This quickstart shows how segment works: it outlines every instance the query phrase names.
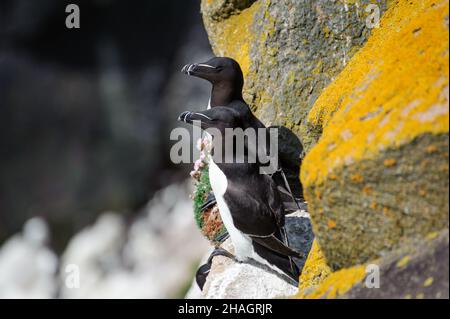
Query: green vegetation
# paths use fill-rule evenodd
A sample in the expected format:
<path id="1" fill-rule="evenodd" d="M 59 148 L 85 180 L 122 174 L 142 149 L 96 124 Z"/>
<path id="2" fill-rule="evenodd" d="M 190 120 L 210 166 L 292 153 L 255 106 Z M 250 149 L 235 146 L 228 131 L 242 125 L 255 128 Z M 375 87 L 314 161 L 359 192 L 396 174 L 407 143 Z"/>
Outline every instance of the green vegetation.
<path id="1" fill-rule="evenodd" d="M 203 221 L 202 216 L 201 207 L 207 198 L 208 194 L 212 191 L 210 184 L 209 177 L 209 172 L 208 167 L 201 170 L 201 174 L 196 184 L 196 189 L 194 193 L 194 214 L 196 222 L 199 228 L 202 229 L 203 225 Z"/>

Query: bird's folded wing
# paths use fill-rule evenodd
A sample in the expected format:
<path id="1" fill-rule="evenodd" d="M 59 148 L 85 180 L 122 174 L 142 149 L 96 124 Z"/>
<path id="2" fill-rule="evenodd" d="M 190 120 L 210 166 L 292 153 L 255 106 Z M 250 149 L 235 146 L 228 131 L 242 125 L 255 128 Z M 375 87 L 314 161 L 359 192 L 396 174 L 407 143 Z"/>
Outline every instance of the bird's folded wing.
<path id="1" fill-rule="evenodd" d="M 238 188 L 235 189 L 231 183 L 227 187 L 227 192 L 224 196 L 233 218 L 233 223 L 237 229 L 247 235 L 264 236 L 269 236 L 275 233 L 277 233 L 284 223 L 284 215 L 276 213 L 270 206 L 269 204 L 272 200 L 268 198 L 274 196 L 270 194 L 269 187 L 265 188 L 265 192 L 243 192 Z M 261 191 L 261 185 L 255 186 L 255 189 L 259 189 Z"/>
<path id="2" fill-rule="evenodd" d="M 286 256 L 300 258 L 304 258 L 305 256 L 303 254 L 292 249 L 287 246 L 281 241 L 273 235 L 272 235 L 268 237 L 261 237 L 251 236 L 250 234 L 250 238 L 255 242 L 279 254 Z"/>
<path id="3" fill-rule="evenodd" d="M 240 190 L 234 190 L 232 184 L 227 190 L 232 197 L 228 202 L 232 212 L 237 211 L 242 212 L 239 214 L 233 214 L 233 221 L 236 228 L 264 247 L 282 255 L 302 258 L 299 253 L 288 247 L 288 243 L 282 235 L 283 231 L 285 218 L 283 204 L 277 189 L 276 185 L 270 177 L 267 176 L 259 182 L 264 182 L 264 196 L 259 197 L 254 193 L 249 192 L 232 194 Z M 258 185 L 260 190 L 262 189 L 261 185 Z"/>

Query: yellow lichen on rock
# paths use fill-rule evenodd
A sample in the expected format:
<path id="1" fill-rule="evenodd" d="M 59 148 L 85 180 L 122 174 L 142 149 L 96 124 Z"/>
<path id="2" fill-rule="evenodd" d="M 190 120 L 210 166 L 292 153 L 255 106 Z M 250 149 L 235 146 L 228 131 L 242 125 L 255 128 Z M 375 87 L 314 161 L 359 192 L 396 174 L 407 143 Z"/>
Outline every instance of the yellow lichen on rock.
<path id="1" fill-rule="evenodd" d="M 435 134 L 448 132 L 449 127 L 448 98 L 448 35 L 448 1 L 444 0 L 407 1 L 401 0 L 391 6 L 382 18 L 380 28 L 375 30 L 363 49 L 357 53 L 338 77 L 320 96 L 308 116 L 308 124 L 323 127 L 323 133 L 320 143 L 312 149 L 304 163 L 302 178 L 304 184 L 316 183 L 323 179 L 335 168 L 359 160 L 373 157 L 379 152 L 387 148 L 399 146 L 422 134 L 429 133 Z M 348 133 L 344 138 L 341 133 L 345 129 Z"/>
<path id="2" fill-rule="evenodd" d="M 227 56 L 236 60 L 240 65 L 246 78 L 250 69 L 250 56 L 249 52 L 251 44 L 253 41 L 253 35 L 252 28 L 254 20 L 254 14 L 259 10 L 260 3 L 256 2 L 249 8 L 239 13 L 241 14 L 231 16 L 227 19 L 222 21 L 216 22 L 210 32 L 213 33 L 210 36 L 212 46 L 214 51 L 217 56 Z M 204 17 L 204 19 L 208 19 L 210 17 Z"/>
<path id="3" fill-rule="evenodd" d="M 301 127 L 309 111 L 322 91 L 337 75 L 357 50 L 364 44 L 371 32 L 366 25 L 366 12 L 363 8 L 376 1 L 381 16 L 385 12 L 387 0 L 359 0 L 356 4 L 349 5 L 338 2 L 326 0 L 307 1 L 303 2 L 295 0 L 278 1 L 266 0 L 219 0 L 213 1 L 201 0 L 201 8 L 204 24 L 215 55 L 232 57 L 240 63 L 245 74 L 244 98 L 258 117 L 267 125 L 283 125 L 301 138 Z M 316 136 L 315 132 L 306 132 L 305 137 L 310 133 Z"/>
<path id="4" fill-rule="evenodd" d="M 327 264 L 324 256 L 316 240 L 314 241 L 307 259 L 302 271 L 299 281 L 299 291 L 302 295 L 307 289 L 311 289 L 315 287 L 321 283 L 331 272 L 331 270 Z"/>
<path id="5" fill-rule="evenodd" d="M 356 266 L 347 269 L 343 269 L 338 271 L 331 274 L 315 289 L 311 291 L 302 291 L 296 296 L 300 299 L 333 299 L 342 296 L 346 293 L 353 287 L 364 279 L 366 275 L 365 268 L 364 266 Z"/>
<path id="6" fill-rule="evenodd" d="M 448 226 L 448 205 L 449 81 L 448 0 L 398 0 L 392 4 L 382 18 L 379 29 L 374 30 L 364 47 L 354 56 L 332 84 L 323 91 L 308 116 L 308 125 L 314 131 L 323 132 L 317 144 L 309 150 L 302 164 L 301 177 L 314 226 L 314 230 L 330 267 L 334 270 L 351 267 L 382 256 L 383 252 L 394 249 L 407 239 L 418 236 L 424 237 L 431 232 L 439 231 Z"/>

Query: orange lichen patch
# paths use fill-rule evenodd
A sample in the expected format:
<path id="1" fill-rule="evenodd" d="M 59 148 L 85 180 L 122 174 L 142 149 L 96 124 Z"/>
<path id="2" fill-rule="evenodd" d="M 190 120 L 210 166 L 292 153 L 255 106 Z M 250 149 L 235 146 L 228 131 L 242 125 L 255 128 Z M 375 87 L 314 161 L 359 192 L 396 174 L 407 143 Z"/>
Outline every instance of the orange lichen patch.
<path id="1" fill-rule="evenodd" d="M 337 227 L 337 225 L 335 221 L 331 219 L 329 219 L 327 223 L 327 225 L 329 229 L 333 229 Z"/>
<path id="2" fill-rule="evenodd" d="M 428 159 L 424 159 L 420 164 L 422 168 L 426 168 L 430 165 L 431 159 L 427 158 Z"/>
<path id="3" fill-rule="evenodd" d="M 360 174 L 355 174 L 351 175 L 350 179 L 354 182 L 358 182 L 359 183 L 363 181 L 364 179 L 362 175 Z"/>
<path id="4" fill-rule="evenodd" d="M 323 194 L 319 191 L 316 191 L 315 194 L 316 198 L 320 200 L 322 195 Z"/>
<path id="5" fill-rule="evenodd" d="M 421 189 L 420 191 L 419 189 L 419 195 L 423 197 L 427 195 L 427 192 L 425 190 Z"/>
<path id="6" fill-rule="evenodd" d="M 370 208 L 374 210 L 377 208 L 377 203 L 376 202 L 372 202 L 370 205 Z"/>
<path id="7" fill-rule="evenodd" d="M 387 217 L 391 219 L 395 219 L 395 216 L 389 208 L 385 207 L 383 209 L 383 214 Z"/>
<path id="8" fill-rule="evenodd" d="M 384 165 L 384 166 L 388 167 L 392 167 L 396 165 L 397 163 L 398 162 L 394 159 L 385 159 L 383 163 Z"/>
<path id="9" fill-rule="evenodd" d="M 365 186 L 364 186 L 362 191 L 363 191 L 364 194 L 369 195 L 371 194 L 373 190 L 372 187 L 371 187 L 367 185 Z"/>
<path id="10" fill-rule="evenodd" d="M 449 96 L 449 48 L 448 43 L 449 31 L 445 21 L 448 16 L 449 4 L 447 0 L 400 0 L 392 4 L 381 20 L 380 28 L 374 30 L 366 45 L 354 56 L 346 67 L 336 79 L 320 96 L 308 116 L 307 121 L 316 126 L 322 126 L 323 133 L 320 141 L 308 154 L 303 162 L 301 177 L 304 185 L 318 184 L 337 168 L 366 159 L 371 159 L 384 150 L 401 146 L 424 134 L 439 134 L 449 132 L 449 112 L 448 108 Z M 421 28 L 421 32 L 414 34 L 416 28 Z M 333 144 L 334 148 L 328 148 Z"/>
<path id="11" fill-rule="evenodd" d="M 252 28 L 255 13 L 257 12 L 260 6 L 259 0 L 250 7 L 244 10 L 237 15 L 234 15 L 223 21 L 217 22 L 214 28 L 216 33 L 212 38 L 216 40 L 213 44 L 212 42 L 214 51 L 217 56 L 227 56 L 233 58 L 239 62 L 245 77 L 247 76 L 250 70 L 250 48 L 254 35 Z"/>
<path id="12" fill-rule="evenodd" d="M 326 260 L 321 250 L 319 245 L 315 239 L 314 241 L 302 271 L 299 281 L 299 291 L 302 292 L 306 289 L 319 285 L 331 272 L 331 268 L 327 265 Z"/>
<path id="13" fill-rule="evenodd" d="M 437 152 L 438 149 L 437 148 L 435 145 L 431 145 L 426 148 L 426 152 L 430 154 Z"/>
<path id="14" fill-rule="evenodd" d="M 336 298 L 343 295 L 347 292 L 354 286 L 365 278 L 366 274 L 364 266 L 357 266 L 347 269 L 343 269 L 329 275 L 316 289 L 311 292 L 304 292 L 300 291 L 299 295 L 297 297 L 301 299 L 319 299 L 326 298 L 331 299 Z"/>

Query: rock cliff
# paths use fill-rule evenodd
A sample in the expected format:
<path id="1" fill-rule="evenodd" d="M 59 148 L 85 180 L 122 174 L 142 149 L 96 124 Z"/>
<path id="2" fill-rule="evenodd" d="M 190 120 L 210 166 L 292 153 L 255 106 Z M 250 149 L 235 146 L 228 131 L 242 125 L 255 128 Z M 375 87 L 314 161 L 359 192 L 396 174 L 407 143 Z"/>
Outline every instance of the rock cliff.
<path id="1" fill-rule="evenodd" d="M 311 209 L 315 212 L 312 216 L 317 236 L 329 263 L 335 269 L 349 266 L 378 257 L 398 246 L 402 241 L 413 236 L 423 236 L 448 226 L 448 179 L 448 1 L 399 1 L 391 5 L 381 21 L 380 28 L 374 31 L 368 42 L 354 57 L 336 79 L 322 94 L 309 114 L 307 123 L 323 127 L 323 135 L 306 157 L 302 169 L 302 180 Z"/>
<path id="2" fill-rule="evenodd" d="M 331 297 L 360 298 L 448 297 L 448 244 L 449 190 L 448 183 L 449 95 L 448 76 L 449 43 L 448 0 L 349 1 L 275 1 L 203 0 L 201 5 L 204 22 L 215 55 L 233 57 L 242 65 L 246 78 L 245 97 L 258 117 L 268 125 L 283 125 L 297 134 L 305 148 L 300 177 L 304 188 L 316 239 L 300 278 L 300 288 L 297 296 L 301 298 L 320 298 Z M 370 273 L 371 266 L 375 265 L 381 279 L 381 289 L 367 289 L 365 282 Z"/>
<path id="3" fill-rule="evenodd" d="M 222 0 L 214 1 L 202 0 L 202 9 L 204 21 L 215 54 L 219 56 L 229 56 L 239 61 L 246 77 L 245 94 L 246 99 L 252 106 L 258 116 L 268 125 L 284 125 L 298 134 L 302 133 L 301 126 L 305 118 L 324 88 L 336 77 L 353 55 L 366 41 L 371 29 L 366 26 L 366 6 L 373 1 L 330 1 L 326 0 L 310 1 L 286 0 L 280 1 L 260 0 L 256 1 Z M 304 140 L 316 136 L 316 132 L 307 132 L 301 134 Z M 386 6 L 385 1 L 378 1 L 380 13 L 384 11 Z"/>

